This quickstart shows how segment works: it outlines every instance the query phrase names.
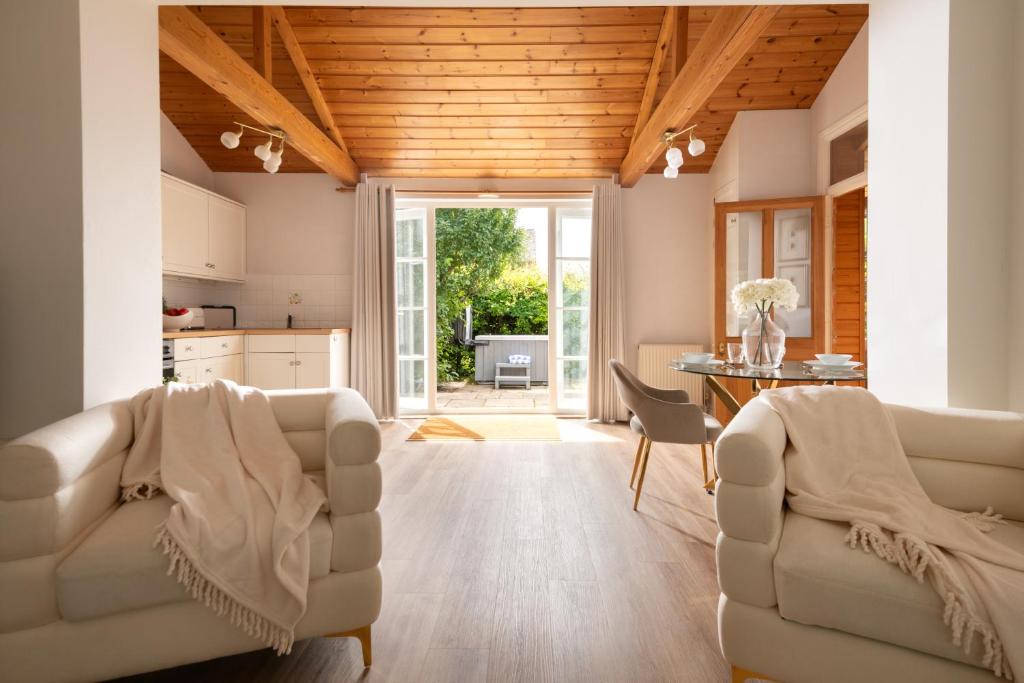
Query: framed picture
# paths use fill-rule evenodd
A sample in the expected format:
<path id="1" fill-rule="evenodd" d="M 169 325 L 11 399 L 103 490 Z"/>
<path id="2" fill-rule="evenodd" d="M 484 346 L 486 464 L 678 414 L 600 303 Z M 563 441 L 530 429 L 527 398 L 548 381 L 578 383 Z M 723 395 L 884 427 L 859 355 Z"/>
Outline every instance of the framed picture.
<path id="1" fill-rule="evenodd" d="M 810 235 L 810 222 L 808 216 L 793 216 L 779 219 L 777 227 L 779 253 L 777 259 L 779 261 L 797 261 L 809 259 Z"/>
<path id="2" fill-rule="evenodd" d="M 811 306 L 809 285 L 810 277 L 810 268 L 809 264 L 780 266 L 777 269 L 777 277 L 791 281 L 794 285 L 799 293 L 798 308 L 805 308 Z"/>

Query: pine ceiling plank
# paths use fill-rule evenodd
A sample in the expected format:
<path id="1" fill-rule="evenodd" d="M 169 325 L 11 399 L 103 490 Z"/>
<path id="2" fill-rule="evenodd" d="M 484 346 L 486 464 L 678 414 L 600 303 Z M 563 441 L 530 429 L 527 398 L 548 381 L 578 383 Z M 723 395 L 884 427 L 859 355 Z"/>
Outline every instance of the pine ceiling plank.
<path id="1" fill-rule="evenodd" d="M 268 7 L 268 14 L 279 34 L 310 101 L 321 124 L 341 150 L 347 152 L 346 145 L 307 61 L 300 45 L 282 8 L 278 6 Z"/>
<path id="2" fill-rule="evenodd" d="M 432 103 L 493 104 L 578 103 L 639 102 L 642 90 L 638 89 L 623 89 L 606 88 L 598 89 L 504 90 L 469 91 L 465 90 L 431 90 L 427 91 L 403 90 L 323 89 L 325 99 L 329 102 L 370 103 Z"/>
<path id="3" fill-rule="evenodd" d="M 856 34 L 847 35 L 805 36 L 761 37 L 751 49 L 751 53 L 770 52 L 796 52 L 814 50 L 846 50 Z"/>
<path id="4" fill-rule="evenodd" d="M 646 124 L 653 108 L 663 66 L 672 40 L 677 30 L 678 9 L 674 6 L 668 6 L 665 8 L 658 38 L 655 44 L 644 89 L 634 127 L 633 141 Z"/>
<path id="5" fill-rule="evenodd" d="M 159 48 L 187 68 L 205 83 L 264 125 L 279 127 L 287 133 L 289 144 L 325 171 L 346 183 L 353 184 L 359 179 L 359 169 L 349 156 L 307 119 L 304 114 L 276 90 L 228 46 L 223 43 L 204 22 L 185 7 L 164 6 L 159 8 Z"/>
<path id="6" fill-rule="evenodd" d="M 575 149 L 498 149 L 487 147 L 485 148 L 445 149 L 376 149 L 372 148 L 353 150 L 354 156 L 358 159 L 370 158 L 382 160 L 389 159 L 456 160 L 514 160 L 530 159 L 534 160 L 545 159 L 613 159 L 620 162 L 625 150 L 620 148 L 598 149 L 589 148 Z"/>
<path id="7" fill-rule="evenodd" d="M 539 139 L 492 139 L 485 138 L 473 139 L 402 139 L 362 138 L 352 140 L 350 144 L 351 148 L 361 153 L 371 149 L 390 150 L 437 150 L 460 149 L 466 147 L 477 149 L 508 150 L 561 150 L 586 149 L 601 150 L 606 149 L 624 152 L 628 146 L 628 138 L 582 139 L 551 138 Z"/>
<path id="8" fill-rule="evenodd" d="M 647 170 L 663 148 L 662 135 L 664 131 L 684 127 L 702 107 L 707 99 L 757 40 L 761 33 L 777 14 L 778 6 L 731 6 L 721 8 L 667 92 L 664 98 L 642 131 L 634 140 L 620 170 L 620 181 L 624 187 L 632 187 Z"/>
<path id="9" fill-rule="evenodd" d="M 428 90 L 525 90 L 629 88 L 642 88 L 644 79 L 642 74 L 616 74 L 604 76 L 499 76 L 473 77 L 445 76 L 320 76 L 317 80 L 322 89 Z"/>
<path id="10" fill-rule="evenodd" d="M 346 139 L 365 138 L 399 138 L 444 139 L 541 138 L 629 138 L 633 127 L 587 128 L 566 129 L 560 128 L 399 128 L 346 127 L 343 122 L 341 129 Z"/>
<path id="11" fill-rule="evenodd" d="M 606 175 L 610 175 L 618 167 L 619 159 L 599 159 L 591 158 L 579 160 L 546 158 L 542 159 L 435 159 L 431 160 L 415 159 L 377 159 L 361 157 L 360 162 L 361 166 L 366 168 L 419 169 L 427 168 L 447 170 L 454 169 L 515 169 L 527 171 L 534 169 L 558 169 L 576 167 L 592 169 L 602 169 Z"/>
<path id="12" fill-rule="evenodd" d="M 633 26 L 533 27 L 513 27 L 503 28 L 481 27 L 457 28 L 428 26 L 423 27 L 379 26 L 312 26 L 295 28 L 296 35 L 301 42 L 306 43 L 399 45 L 403 44 L 438 45 L 518 44 L 655 42 L 659 30 L 657 26 L 637 25 Z M 226 27 L 229 41 L 248 42 L 245 30 L 240 27 Z"/>
<path id="13" fill-rule="evenodd" d="M 528 104 L 516 103 L 411 103 L 407 104 L 391 103 L 359 103 L 342 102 L 330 104 L 330 109 L 333 114 L 340 116 L 367 115 L 402 116 L 534 116 L 589 115 L 625 115 L 636 114 L 639 105 L 635 102 L 532 103 Z"/>
<path id="14" fill-rule="evenodd" d="M 530 129 L 537 127 L 566 127 L 581 128 L 590 127 L 633 126 L 635 119 L 633 115 L 558 116 L 391 116 L 369 115 L 350 115 L 343 117 L 344 125 L 348 127 L 451 128 L 510 128 L 519 127 Z"/>
<path id="15" fill-rule="evenodd" d="M 521 61 L 384 61 L 362 60 L 354 61 L 332 60 L 315 60 L 308 63 L 311 69 L 317 76 L 332 75 L 372 75 L 415 76 L 462 75 L 475 76 L 552 75 L 647 74 L 650 59 L 607 59 L 603 60 L 543 60 Z"/>
<path id="16" fill-rule="evenodd" d="M 802 67 L 806 67 L 822 65 L 836 66 L 845 54 L 845 50 L 824 50 L 820 51 L 790 52 L 772 52 L 748 53 L 744 58 L 738 68 Z"/>
<path id="17" fill-rule="evenodd" d="M 742 111 L 809 108 L 813 104 L 818 92 L 813 94 L 803 95 L 757 96 L 751 97 L 715 98 L 708 100 L 707 105 L 710 110 L 715 112 L 730 111 Z"/>
<path id="18" fill-rule="evenodd" d="M 656 7 L 595 7 L 589 8 L 291 8 L 287 11 L 294 26 L 346 25 L 377 26 L 458 26 L 467 27 L 490 26 L 587 26 L 598 25 L 619 26 L 635 24 L 658 24 L 662 11 Z"/>
<path id="19" fill-rule="evenodd" d="M 649 43 L 628 43 L 620 39 L 615 43 L 592 44 L 581 43 L 569 44 L 562 43 L 515 45 L 506 44 L 420 45 L 340 45 L 313 43 L 303 45 L 304 52 L 310 60 L 318 59 L 408 61 L 428 60 L 447 61 L 483 60 L 499 61 L 530 60 L 635 59 L 650 59 L 653 40 Z"/>
<path id="20" fill-rule="evenodd" d="M 538 169 L 534 168 L 524 169 L 489 168 L 471 169 L 445 169 L 443 174 L 436 168 L 395 169 L 388 167 L 381 168 L 367 168 L 366 172 L 373 176 L 431 178 L 439 177 L 466 178 L 606 178 L 613 174 L 614 169 L 565 168 L 561 169 Z"/>
<path id="21" fill-rule="evenodd" d="M 834 70 L 835 65 L 804 67 L 785 67 L 754 69 L 744 67 L 735 69 L 724 79 L 720 87 L 733 87 L 744 84 L 755 83 L 817 82 L 819 90 L 828 79 Z"/>

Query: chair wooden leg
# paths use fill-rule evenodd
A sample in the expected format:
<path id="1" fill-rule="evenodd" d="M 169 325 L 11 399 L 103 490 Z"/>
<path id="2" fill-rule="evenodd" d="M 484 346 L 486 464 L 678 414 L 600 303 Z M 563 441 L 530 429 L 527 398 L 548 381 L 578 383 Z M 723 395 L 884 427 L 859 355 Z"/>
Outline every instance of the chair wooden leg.
<path id="1" fill-rule="evenodd" d="M 634 486 L 643 452 L 646 446 L 647 440 L 645 436 L 641 436 L 638 445 L 631 476 L 630 483 L 630 490 Z"/>
<path id="2" fill-rule="evenodd" d="M 702 443 L 700 445 L 701 452 L 703 481 L 705 482 L 705 489 L 708 479 L 707 454 L 706 444 Z"/>
<path id="3" fill-rule="evenodd" d="M 337 638 L 344 637 L 351 637 L 356 638 L 360 641 L 364 666 L 369 668 L 372 664 L 372 653 L 371 624 L 366 626 L 351 630 L 350 631 L 327 634 L 323 637 Z"/>
<path id="4" fill-rule="evenodd" d="M 647 438 L 647 442 L 643 453 L 642 462 L 640 466 L 639 477 L 637 483 L 633 510 L 636 511 L 638 507 L 646 471 L 649 460 L 649 456 L 652 444 L 651 440 Z"/>
<path id="5" fill-rule="evenodd" d="M 764 681 L 768 683 L 772 683 L 772 679 L 767 678 L 763 675 L 744 669 L 735 666 L 731 666 L 732 683 L 745 683 L 749 680 L 760 681 Z"/>

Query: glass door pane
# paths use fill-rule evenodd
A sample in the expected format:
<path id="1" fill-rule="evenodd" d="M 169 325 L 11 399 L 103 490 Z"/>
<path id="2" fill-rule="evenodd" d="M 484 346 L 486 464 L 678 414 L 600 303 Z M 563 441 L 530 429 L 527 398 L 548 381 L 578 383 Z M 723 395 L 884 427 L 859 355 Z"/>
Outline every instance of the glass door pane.
<path id="1" fill-rule="evenodd" d="M 727 213 L 725 217 L 725 293 L 726 302 L 725 315 L 726 337 L 739 337 L 743 328 L 749 323 L 749 314 L 740 318 L 729 301 L 732 290 L 739 283 L 762 277 L 762 236 L 763 214 L 760 210 Z"/>
<path id="2" fill-rule="evenodd" d="M 555 359 L 556 407 L 561 410 L 582 410 L 586 408 L 589 338 L 591 209 L 581 208 L 556 208 L 554 307 Z"/>
<path id="3" fill-rule="evenodd" d="M 777 209 L 773 212 L 774 230 L 774 276 L 792 281 L 800 295 L 796 310 L 792 311 L 776 308 L 774 312 L 774 320 L 786 333 L 788 339 L 813 337 L 812 312 L 813 308 L 812 293 L 812 208 Z"/>
<path id="4" fill-rule="evenodd" d="M 399 394 L 399 411 L 414 410 L 425 410 L 427 406 L 427 358 L 428 340 L 427 259 L 426 210 L 421 208 L 396 209 L 396 275 L 397 339 Z"/>

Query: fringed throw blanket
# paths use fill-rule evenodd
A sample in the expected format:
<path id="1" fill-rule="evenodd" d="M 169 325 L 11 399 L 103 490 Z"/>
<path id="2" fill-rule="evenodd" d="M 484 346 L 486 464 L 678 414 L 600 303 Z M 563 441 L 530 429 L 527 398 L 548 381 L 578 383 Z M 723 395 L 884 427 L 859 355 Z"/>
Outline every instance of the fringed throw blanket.
<path id="1" fill-rule="evenodd" d="M 131 402 L 136 437 L 122 471 L 122 494 L 125 501 L 150 497 L 162 491 L 175 501 L 167 520 L 158 528 L 155 542 L 169 558 L 168 574 L 174 574 L 194 599 L 199 600 L 248 634 L 283 654 L 290 651 L 294 638 L 294 627 L 305 611 L 309 568 L 309 525 L 326 497 L 302 472 L 300 461 L 283 436 L 265 393 L 220 380 L 208 385 L 171 384 L 139 393 Z"/>
<path id="2" fill-rule="evenodd" d="M 1004 521 L 990 510 L 970 513 L 956 512 L 931 502 L 912 471 L 889 412 L 870 391 L 853 387 L 803 387 L 764 391 L 759 396 L 780 415 L 791 441 L 785 455 L 787 503 L 795 512 L 816 518 L 850 523 L 851 527 L 846 539 L 851 547 L 873 553 L 920 581 L 927 579 L 945 603 L 943 620 L 951 629 L 953 643 L 969 653 L 975 640 L 981 640 L 983 664 L 999 676 L 1013 680 L 1012 670 L 1024 671 L 1024 555 L 992 539 L 985 533 Z"/>

